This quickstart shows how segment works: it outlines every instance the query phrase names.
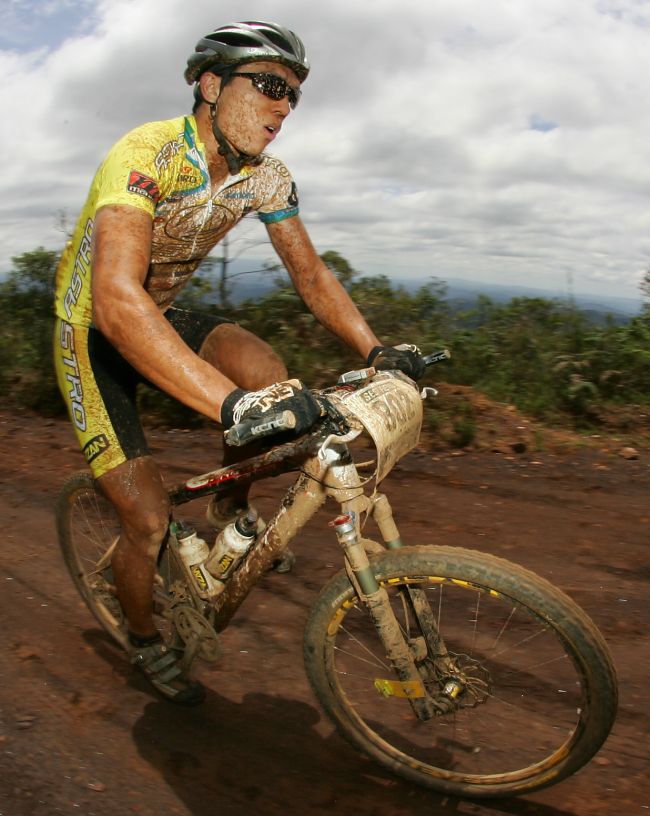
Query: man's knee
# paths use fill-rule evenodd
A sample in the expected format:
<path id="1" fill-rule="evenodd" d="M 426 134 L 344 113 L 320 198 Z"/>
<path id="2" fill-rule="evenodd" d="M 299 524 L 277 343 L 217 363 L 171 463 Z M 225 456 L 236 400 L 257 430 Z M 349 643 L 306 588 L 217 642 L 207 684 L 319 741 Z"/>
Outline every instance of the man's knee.
<path id="1" fill-rule="evenodd" d="M 167 533 L 170 513 L 169 508 L 162 505 L 156 508 L 134 508 L 127 520 L 122 526 L 123 531 L 130 542 L 149 556 L 156 555 Z"/>
<path id="2" fill-rule="evenodd" d="M 123 536 L 134 545 L 141 547 L 149 554 L 156 553 L 166 534 L 171 510 L 169 497 L 163 485 L 160 473 L 150 457 L 142 457 L 135 460 L 128 461 L 101 477 L 98 482 L 100 487 L 113 505 L 119 518 Z"/>
<path id="3" fill-rule="evenodd" d="M 239 386 L 247 390 L 257 390 L 273 383 L 287 379 L 288 373 L 283 361 L 270 345 L 252 333 L 235 324 L 222 324 L 214 329 L 206 338 L 200 350 L 200 356 Z"/>

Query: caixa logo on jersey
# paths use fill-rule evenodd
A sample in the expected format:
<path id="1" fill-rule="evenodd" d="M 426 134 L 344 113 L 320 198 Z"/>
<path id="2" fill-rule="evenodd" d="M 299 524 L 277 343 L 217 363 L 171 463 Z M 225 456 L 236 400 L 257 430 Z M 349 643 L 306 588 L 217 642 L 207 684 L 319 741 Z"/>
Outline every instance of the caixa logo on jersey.
<path id="1" fill-rule="evenodd" d="M 129 192 L 149 198 L 154 204 L 158 202 L 160 198 L 160 191 L 155 180 L 133 169 L 130 173 L 127 188 Z"/>

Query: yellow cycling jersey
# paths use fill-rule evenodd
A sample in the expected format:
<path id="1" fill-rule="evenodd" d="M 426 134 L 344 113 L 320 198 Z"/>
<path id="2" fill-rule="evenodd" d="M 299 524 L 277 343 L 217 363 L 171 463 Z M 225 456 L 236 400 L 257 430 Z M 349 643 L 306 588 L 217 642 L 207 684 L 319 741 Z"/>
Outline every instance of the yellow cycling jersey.
<path id="1" fill-rule="evenodd" d="M 149 123 L 133 130 L 116 143 L 97 171 L 72 239 L 66 247 L 59 263 L 56 279 L 56 312 L 58 317 L 73 324 L 87 326 L 92 324 L 91 280 L 92 274 L 91 242 L 95 215 L 99 208 L 108 205 L 131 205 L 147 212 L 154 218 L 150 267 L 143 287 L 162 311 L 169 306 L 192 275 L 200 262 L 225 234 L 248 213 L 255 211 L 263 222 L 270 223 L 296 215 L 299 211 L 296 187 L 286 166 L 277 158 L 266 155 L 258 166 L 244 168 L 237 176 L 229 176 L 216 190 L 211 185 L 204 145 L 200 142 L 194 116 L 183 116 L 171 120 Z"/>

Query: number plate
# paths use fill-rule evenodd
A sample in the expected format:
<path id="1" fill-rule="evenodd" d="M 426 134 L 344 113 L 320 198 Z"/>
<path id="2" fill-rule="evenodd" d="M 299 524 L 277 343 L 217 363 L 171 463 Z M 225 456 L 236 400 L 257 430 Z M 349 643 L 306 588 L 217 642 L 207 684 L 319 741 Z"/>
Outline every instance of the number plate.
<path id="1" fill-rule="evenodd" d="M 381 481 L 387 475 L 398 460 L 417 445 L 420 434 L 422 419 L 422 402 L 417 388 L 391 375 L 385 379 L 376 379 L 370 384 L 354 392 L 338 392 L 335 396 L 341 400 L 343 410 L 352 414 L 359 420 L 373 440 L 377 450 L 377 481 Z"/>

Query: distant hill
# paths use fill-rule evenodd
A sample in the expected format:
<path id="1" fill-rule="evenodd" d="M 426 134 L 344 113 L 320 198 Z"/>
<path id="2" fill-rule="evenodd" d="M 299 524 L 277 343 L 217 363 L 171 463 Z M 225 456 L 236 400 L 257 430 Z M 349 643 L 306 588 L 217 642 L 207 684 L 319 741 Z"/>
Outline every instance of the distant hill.
<path id="1" fill-rule="evenodd" d="M 566 294 L 531 287 L 484 283 L 458 280 L 444 281 L 447 288 L 446 300 L 455 312 L 472 308 L 479 296 L 488 296 L 494 303 L 504 304 L 517 297 L 541 298 L 566 303 L 568 299 Z M 621 297 L 607 297 L 595 295 L 576 294 L 573 298 L 576 307 L 594 322 L 601 323 L 609 314 L 616 323 L 623 323 L 641 312 L 641 299 Z M 240 303 L 244 300 L 262 297 L 274 288 L 274 282 L 280 273 L 275 272 L 240 274 L 231 280 L 231 301 L 236 304 Z M 396 278 L 392 280 L 393 285 L 402 287 L 412 293 L 427 283 L 427 279 Z"/>
<path id="2" fill-rule="evenodd" d="M 448 299 L 474 301 L 480 295 L 485 295 L 498 303 L 506 303 L 517 297 L 534 297 L 560 301 L 566 303 L 568 299 L 567 294 L 523 286 L 509 286 L 498 284 L 490 284 L 459 280 L 447 281 Z M 624 316 L 628 318 L 639 314 L 641 310 L 641 299 L 581 294 L 574 294 L 573 301 L 581 311 Z M 410 290 L 422 285 L 422 281 L 410 281 L 408 286 L 404 286 Z"/>

